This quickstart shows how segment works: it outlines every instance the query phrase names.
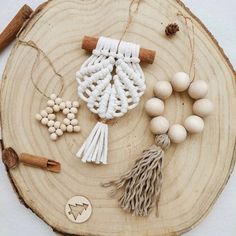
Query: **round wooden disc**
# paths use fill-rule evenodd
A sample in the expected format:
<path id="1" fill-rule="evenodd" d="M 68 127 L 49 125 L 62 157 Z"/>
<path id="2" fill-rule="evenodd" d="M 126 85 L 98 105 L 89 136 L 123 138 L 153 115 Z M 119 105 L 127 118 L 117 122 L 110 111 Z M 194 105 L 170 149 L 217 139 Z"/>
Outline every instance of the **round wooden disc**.
<path id="1" fill-rule="evenodd" d="M 87 110 L 86 105 L 82 103 L 78 116 L 82 131 L 78 134 L 65 134 L 56 143 L 50 140 L 47 129 L 35 120 L 34 115 L 45 107 L 47 99 L 34 88 L 30 74 L 37 55 L 36 50 L 18 43 L 15 47 L 8 62 L 4 76 L 1 100 L 3 139 L 5 147 L 12 146 L 18 153 L 25 152 L 54 159 L 62 164 L 62 173 L 57 174 L 21 165 L 10 172 L 10 176 L 21 198 L 35 213 L 56 230 L 68 234 L 95 235 L 174 235 L 183 233 L 195 226 L 206 216 L 225 185 L 232 171 L 235 160 L 234 152 L 236 119 L 235 100 L 235 77 L 232 67 L 215 40 L 202 24 L 180 3 L 180 2 L 172 0 L 141 1 L 136 12 L 137 1 L 132 5 L 133 18 L 124 39 L 157 51 L 157 56 L 153 65 L 142 65 L 147 80 L 147 90 L 139 106 L 123 117 L 109 124 L 109 165 L 101 166 L 86 164 L 75 158 L 75 154 L 96 123 L 96 117 Z M 109 197 L 109 190 L 102 188 L 100 184 L 118 177 L 129 169 L 142 151 L 153 143 L 153 137 L 148 128 L 150 120 L 143 110 L 144 102 L 153 96 L 152 89 L 156 80 L 169 80 L 174 73 L 189 70 L 192 55 L 190 47 L 188 31 L 191 37 L 191 21 L 187 29 L 183 16 L 176 16 L 179 11 L 193 20 L 195 35 L 195 47 L 196 79 L 204 79 L 209 85 L 208 97 L 214 102 L 215 109 L 213 115 L 205 119 L 205 128 L 202 134 L 188 136 L 185 143 L 171 146 L 165 156 L 164 179 L 159 208 L 159 217 L 155 217 L 155 211 L 147 218 L 135 217 L 123 212 L 118 206 L 117 200 Z M 46 53 L 59 73 L 63 75 L 65 88 L 62 97 L 66 100 L 78 100 L 75 74 L 88 55 L 80 47 L 84 35 L 97 36 L 106 36 L 119 39 L 127 23 L 130 0 L 101 0 L 82 1 L 52 0 L 40 12 L 33 17 L 20 35 L 22 40 L 32 40 Z M 33 74 L 33 78 L 38 87 L 48 95 L 59 92 L 61 85 L 59 78 L 55 74 L 45 58 L 41 55 Z M 65 206 L 69 199 L 78 195 L 86 196 L 93 207 L 93 212 L 89 220 L 82 224 L 78 225 L 70 221 L 65 214 Z M 165 115 L 172 123 L 181 122 L 191 113 L 192 102 L 185 94 L 175 94 L 166 103 Z M 164 33 L 166 25 L 173 22 L 179 23 L 180 31 L 173 38 L 167 38 Z"/>

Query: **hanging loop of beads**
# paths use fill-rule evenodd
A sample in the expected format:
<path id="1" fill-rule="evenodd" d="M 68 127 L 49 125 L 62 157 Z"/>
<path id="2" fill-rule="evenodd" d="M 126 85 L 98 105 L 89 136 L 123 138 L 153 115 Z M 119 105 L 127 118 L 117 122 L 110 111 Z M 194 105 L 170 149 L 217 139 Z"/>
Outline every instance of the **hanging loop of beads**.
<path id="1" fill-rule="evenodd" d="M 204 127 L 204 123 L 203 118 L 210 115 L 213 110 L 213 105 L 210 100 L 205 98 L 208 91 L 208 87 L 207 83 L 203 80 L 195 80 L 191 82 L 189 75 L 183 72 L 178 72 L 172 78 L 171 82 L 165 81 L 158 81 L 154 87 L 154 91 L 155 97 L 148 100 L 145 105 L 145 109 L 147 113 L 152 119 L 150 123 L 150 129 L 152 133 L 156 135 L 160 135 L 168 133 L 168 135 L 172 143 L 179 143 L 183 142 L 186 138 L 188 133 L 199 133 L 203 131 Z M 193 106 L 193 114 L 186 118 L 183 125 L 177 124 L 170 125 L 168 119 L 163 116 L 164 111 L 165 107 L 164 101 L 171 96 L 173 90 L 176 92 L 182 92 L 187 91 L 190 97 L 195 100 Z"/>

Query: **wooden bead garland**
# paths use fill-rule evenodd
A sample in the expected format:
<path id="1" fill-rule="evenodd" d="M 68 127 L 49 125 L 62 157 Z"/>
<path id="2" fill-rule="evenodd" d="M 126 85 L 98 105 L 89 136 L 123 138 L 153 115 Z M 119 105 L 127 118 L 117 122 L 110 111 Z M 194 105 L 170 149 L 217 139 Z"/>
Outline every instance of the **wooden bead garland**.
<path id="1" fill-rule="evenodd" d="M 63 101 L 63 99 L 59 97 L 55 94 L 52 94 L 47 102 L 47 107 L 39 113 L 35 115 L 35 118 L 39 121 L 44 125 L 48 127 L 48 132 L 49 130 L 51 140 L 55 141 L 56 140 L 66 132 L 80 132 L 80 127 L 77 120 L 75 115 L 77 114 L 79 106 L 79 102 L 77 101 L 72 102 L 70 101 Z M 57 112 L 62 112 L 67 117 L 61 122 L 56 120 L 56 115 L 53 113 L 59 113 Z"/>
<path id="2" fill-rule="evenodd" d="M 120 195 L 119 204 L 121 208 L 128 212 L 138 216 L 147 216 L 151 211 L 155 205 L 157 206 L 160 197 L 162 182 L 162 173 L 165 151 L 167 150 L 171 143 L 180 143 L 186 140 L 188 133 L 199 133 L 203 131 L 204 125 L 203 117 L 210 114 L 213 109 L 212 103 L 207 99 L 201 99 L 206 95 L 208 88 L 207 84 L 203 81 L 200 80 L 192 82 L 187 74 L 183 72 L 177 72 L 174 76 L 171 82 L 165 81 L 159 81 L 154 87 L 154 93 L 157 98 L 152 98 L 146 102 L 145 107 L 147 114 L 152 117 L 150 124 L 151 132 L 156 135 L 154 143 L 151 147 L 143 151 L 142 155 L 137 159 L 132 169 L 118 179 L 104 184 L 102 185 L 105 187 L 115 186 L 113 193 L 119 192 L 117 191 L 123 189 L 123 193 Z M 178 92 L 182 92 L 188 90 L 189 95 L 193 98 L 200 98 L 194 104 L 194 111 L 195 115 L 191 115 L 184 121 L 184 125 L 176 124 L 170 125 L 168 120 L 163 116 L 161 116 L 164 111 L 164 102 L 160 99 L 167 99 L 172 94 L 172 90 Z"/>
<path id="3" fill-rule="evenodd" d="M 205 98 L 208 91 L 208 86 L 206 82 L 202 80 L 198 80 L 191 82 L 188 74 L 182 72 L 178 72 L 172 78 L 171 82 L 165 81 L 158 81 L 154 87 L 154 93 L 157 98 L 152 98 L 147 101 L 145 107 L 146 111 L 149 116 L 153 117 L 153 114 L 158 114 L 154 112 L 156 111 L 154 99 L 166 99 L 172 94 L 172 89 L 177 92 L 183 92 L 187 90 L 190 97 L 194 99 L 199 99 L 194 102 L 193 107 L 193 111 L 194 115 L 189 116 L 185 121 L 183 126 L 178 124 L 174 124 L 166 129 L 167 125 L 167 121 L 164 122 L 164 118 L 163 116 L 152 118 L 150 125 L 150 129 L 154 135 L 165 134 L 169 130 L 168 135 L 170 139 L 173 143 L 181 143 L 186 139 L 187 135 L 187 131 L 190 133 L 199 133 L 203 131 L 204 127 L 204 122 L 202 118 L 208 116 L 213 110 L 213 105 L 211 101 Z M 163 112 L 160 112 L 159 115 L 163 115 Z M 164 112 L 164 106 L 163 109 Z"/>

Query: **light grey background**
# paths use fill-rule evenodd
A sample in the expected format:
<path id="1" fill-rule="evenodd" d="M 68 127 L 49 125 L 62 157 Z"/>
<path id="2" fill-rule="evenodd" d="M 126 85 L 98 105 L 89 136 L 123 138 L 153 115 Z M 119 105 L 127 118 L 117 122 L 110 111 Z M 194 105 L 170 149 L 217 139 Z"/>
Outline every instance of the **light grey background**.
<path id="1" fill-rule="evenodd" d="M 11 186 L 2 163 L 0 161 L 0 236 L 53 236 L 55 235 L 49 226 L 48 226 L 29 210 L 20 204 Z M 236 66 L 236 0 L 184 0 L 184 2 L 204 23 L 213 34 L 230 59 L 235 68 Z M 236 173 L 234 171 L 227 185 L 210 213 L 207 217 L 197 228 L 186 234 L 188 236 L 236 236 Z M 4 27 L 12 18 L 21 6 L 26 3 L 30 5 L 33 9 L 43 2 L 43 0 L 0 0 L 1 5 L 0 12 L 0 32 Z M 11 47 L 11 46 L 0 55 L 0 75 L 2 75 Z"/>

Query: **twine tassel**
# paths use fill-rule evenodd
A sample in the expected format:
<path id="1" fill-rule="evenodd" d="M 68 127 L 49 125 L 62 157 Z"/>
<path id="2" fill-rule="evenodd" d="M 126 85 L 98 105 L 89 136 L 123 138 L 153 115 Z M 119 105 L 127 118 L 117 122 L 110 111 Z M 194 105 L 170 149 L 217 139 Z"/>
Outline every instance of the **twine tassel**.
<path id="1" fill-rule="evenodd" d="M 108 136 L 108 125 L 100 122 L 98 122 L 91 132 L 90 134 L 80 149 L 77 153 L 76 156 L 82 160 L 82 162 L 93 162 L 97 164 L 107 164 L 107 156 Z"/>
<path id="2" fill-rule="evenodd" d="M 122 209 L 137 216 L 147 216 L 151 211 L 155 205 L 158 205 L 158 201 L 160 197 L 162 181 L 162 173 L 164 157 L 164 151 L 170 146 L 170 141 L 168 135 L 164 134 L 162 135 L 156 136 L 155 145 L 144 151 L 142 155 L 136 160 L 134 165 L 132 169 L 130 170 L 118 180 L 108 182 L 102 185 L 104 187 L 108 187 L 113 186 L 112 195 L 115 195 L 119 190 L 123 191 L 119 199 L 119 204 Z"/>

